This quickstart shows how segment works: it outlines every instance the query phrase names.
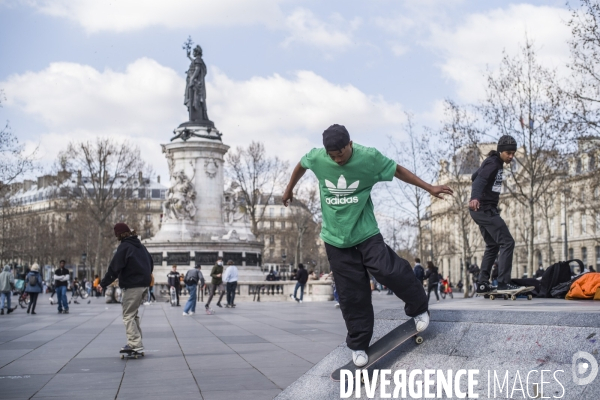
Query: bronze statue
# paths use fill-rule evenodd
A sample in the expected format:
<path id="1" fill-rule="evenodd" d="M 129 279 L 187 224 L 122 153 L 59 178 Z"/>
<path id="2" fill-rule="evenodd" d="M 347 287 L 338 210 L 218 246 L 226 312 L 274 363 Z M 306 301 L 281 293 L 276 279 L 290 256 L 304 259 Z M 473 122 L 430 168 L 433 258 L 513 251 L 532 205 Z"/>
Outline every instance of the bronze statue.
<path id="1" fill-rule="evenodd" d="M 187 57 L 190 59 L 191 63 L 187 73 L 184 105 L 188 106 L 189 118 L 190 122 L 210 121 L 207 114 L 206 99 L 206 92 L 205 79 L 207 72 L 207 68 L 202 58 L 202 49 L 198 44 L 193 51 L 194 59 L 190 55 L 190 47 L 187 48 Z"/>

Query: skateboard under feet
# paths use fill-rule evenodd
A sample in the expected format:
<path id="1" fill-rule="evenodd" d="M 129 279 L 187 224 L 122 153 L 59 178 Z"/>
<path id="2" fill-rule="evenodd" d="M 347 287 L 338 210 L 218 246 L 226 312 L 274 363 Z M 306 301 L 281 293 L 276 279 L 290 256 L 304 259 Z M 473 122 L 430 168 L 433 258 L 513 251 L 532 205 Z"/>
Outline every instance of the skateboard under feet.
<path id="1" fill-rule="evenodd" d="M 514 301 L 519 295 L 523 295 L 535 289 L 535 286 L 526 286 L 528 287 L 523 287 L 519 289 L 511 290 L 493 290 L 486 292 L 480 293 L 476 293 L 475 297 L 482 296 L 485 298 L 489 298 L 490 300 L 494 300 L 500 297 L 504 298 L 504 300 L 508 300 L 509 298 Z M 527 300 L 532 300 L 533 296 L 530 292 L 527 295 Z"/>
<path id="2" fill-rule="evenodd" d="M 123 359 L 130 358 L 134 358 L 136 359 L 141 356 L 142 357 L 144 357 L 144 351 L 138 352 L 131 350 L 122 350 L 120 351 L 121 355 L 120 358 Z"/>
<path id="3" fill-rule="evenodd" d="M 330 377 L 333 381 L 340 382 L 341 370 L 351 370 L 354 377 L 355 371 L 366 370 L 389 353 L 395 349 L 410 338 L 414 338 L 415 344 L 421 344 L 425 340 L 419 334 L 416 328 L 416 322 L 413 317 L 391 331 L 369 347 L 366 351 L 369 360 L 367 364 L 361 367 L 357 367 L 352 360 L 347 364 L 333 371 Z"/>

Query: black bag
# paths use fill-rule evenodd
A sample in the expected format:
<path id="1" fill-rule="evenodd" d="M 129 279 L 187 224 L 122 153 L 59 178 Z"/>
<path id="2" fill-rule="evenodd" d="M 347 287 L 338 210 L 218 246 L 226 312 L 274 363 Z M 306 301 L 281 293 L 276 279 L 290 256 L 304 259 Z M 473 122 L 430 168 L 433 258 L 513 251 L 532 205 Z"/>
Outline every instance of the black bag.
<path id="1" fill-rule="evenodd" d="M 564 299 L 568 293 L 573 283 L 583 276 L 584 275 L 588 273 L 586 272 L 579 275 L 572 277 L 569 281 L 561 283 L 555 286 L 551 291 L 551 293 L 552 297 L 556 298 L 560 298 Z"/>
<path id="2" fill-rule="evenodd" d="M 583 272 L 584 266 L 583 261 L 576 259 L 572 259 L 574 260 L 562 261 L 554 264 L 547 268 L 542 277 L 540 293 L 539 297 L 545 298 L 549 298 L 553 297 L 551 293 L 553 288 L 562 283 L 570 281 L 572 276 L 570 264 L 572 262 L 577 262 L 580 266 L 580 267 Z"/>
<path id="3" fill-rule="evenodd" d="M 33 287 L 38 285 L 37 275 L 33 274 L 31 274 L 28 279 L 28 281 L 29 285 Z"/>
<path id="4" fill-rule="evenodd" d="M 189 277 L 191 271 L 188 271 L 184 279 L 184 283 L 189 286 L 193 286 L 198 284 L 198 281 L 196 276 Z"/>

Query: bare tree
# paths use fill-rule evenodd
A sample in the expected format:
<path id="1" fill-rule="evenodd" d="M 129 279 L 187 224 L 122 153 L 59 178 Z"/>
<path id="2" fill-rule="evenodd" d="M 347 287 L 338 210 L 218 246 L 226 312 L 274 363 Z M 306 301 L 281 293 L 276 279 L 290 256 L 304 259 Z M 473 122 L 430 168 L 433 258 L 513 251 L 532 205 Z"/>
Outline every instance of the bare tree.
<path id="1" fill-rule="evenodd" d="M 259 234 L 259 223 L 263 221 L 266 207 L 261 207 L 261 201 L 265 199 L 267 201 L 272 198 L 275 190 L 282 185 L 288 168 L 288 163 L 280 160 L 276 157 L 271 158 L 267 156 L 264 146 L 261 142 L 253 142 L 246 148 L 238 147 L 237 149 L 226 154 L 225 159 L 228 165 L 228 170 L 230 177 L 239 187 L 245 201 L 246 211 L 250 218 L 252 232 L 257 238 Z"/>
<path id="2" fill-rule="evenodd" d="M 390 139 L 390 144 L 393 150 L 393 159 L 399 164 L 408 169 L 425 181 L 434 181 L 436 177 L 436 158 L 429 142 L 429 135 L 415 133 L 412 114 L 406 113 L 407 121 L 403 130 L 408 140 L 398 143 Z M 423 219 L 430 196 L 426 191 L 418 187 L 404 182 L 398 179 L 393 179 L 394 185 L 385 185 L 390 193 L 389 198 L 394 204 L 395 208 L 400 209 L 413 223 L 417 230 L 417 251 L 420 258 L 425 258 L 423 246 L 424 242 Z"/>
<path id="3" fill-rule="evenodd" d="M 149 173 L 138 148 L 126 142 L 121 142 L 108 138 L 99 138 L 92 142 L 73 142 L 69 144 L 67 149 L 59 155 L 59 162 L 64 170 L 77 177 L 74 185 L 64 187 L 68 192 L 68 199 L 79 214 L 87 214 L 94 223 L 94 231 L 96 235 L 94 267 L 97 274 L 101 273 L 100 259 L 103 253 L 103 243 L 111 237 L 110 222 L 124 221 L 125 215 L 116 215 L 119 208 L 128 199 L 132 199 L 137 193 L 137 189 L 142 188 L 144 184 L 141 180 L 142 172 Z"/>
<path id="4" fill-rule="evenodd" d="M 475 252 L 482 240 L 477 228 L 470 215 L 468 205 L 471 193 L 471 174 L 476 171 L 479 166 L 480 154 L 478 143 L 480 132 L 477 126 L 477 120 L 467 112 L 467 110 L 450 100 L 445 101 L 445 119 L 439 134 L 440 140 L 443 144 L 442 159 L 450 162 L 442 162 L 442 171 L 440 171 L 439 182 L 451 184 L 454 191 L 454 195 L 443 200 L 437 199 L 432 199 L 432 209 L 438 201 L 450 201 L 449 213 L 454 219 L 454 227 L 459 233 L 459 244 L 462 261 L 460 268 L 460 278 L 468 289 L 468 276 L 467 267 Z M 464 290 L 464 297 L 468 297 L 468 290 Z"/>
<path id="5" fill-rule="evenodd" d="M 295 249 L 295 265 L 304 261 L 303 252 L 305 245 L 304 241 L 309 240 L 315 243 L 319 240 L 316 227 L 321 222 L 321 208 L 318 184 L 315 179 L 310 177 L 303 179 L 304 185 L 299 186 L 296 192 L 293 206 L 289 208 L 295 228 L 296 235 L 295 240 L 296 244 Z"/>
<path id="6" fill-rule="evenodd" d="M 5 125 L 0 131 L 0 195 L 6 195 L 6 186 L 29 171 L 33 170 L 33 164 L 35 151 L 31 154 L 25 154 L 24 145 L 19 143 L 18 139 L 11 131 L 9 123 L 7 121 Z M 4 92 L 0 89 L 0 108 L 4 99 Z"/>
<path id="7" fill-rule="evenodd" d="M 525 206 L 528 215 L 525 223 L 527 231 L 528 276 L 532 276 L 533 272 L 535 220 L 541 197 L 550 190 L 564 168 L 566 160 L 565 147 L 570 135 L 570 127 L 565 108 L 566 98 L 558 83 L 555 72 L 538 64 L 533 43 L 527 39 L 519 54 L 513 57 L 505 53 L 498 71 L 488 74 L 487 100 L 480 107 L 483 116 L 493 127 L 498 135 L 511 135 L 516 139 L 519 146 L 506 187 L 513 198 Z"/>

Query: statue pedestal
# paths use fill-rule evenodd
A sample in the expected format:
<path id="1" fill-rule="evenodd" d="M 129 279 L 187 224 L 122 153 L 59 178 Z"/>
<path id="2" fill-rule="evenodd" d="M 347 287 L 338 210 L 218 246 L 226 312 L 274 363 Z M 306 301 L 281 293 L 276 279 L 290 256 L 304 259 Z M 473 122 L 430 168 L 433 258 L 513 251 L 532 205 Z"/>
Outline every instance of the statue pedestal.
<path id="1" fill-rule="evenodd" d="M 162 226 L 154 238 L 145 240 L 144 244 L 153 257 L 155 266 L 155 282 L 160 283 L 166 282 L 166 276 L 172 265 L 178 265 L 180 272 L 184 272 L 199 264 L 207 267 L 202 269 L 206 278 L 218 256 L 233 260 L 237 266 L 255 267 L 257 274 L 262 275 L 258 266 L 261 260 L 262 245 L 245 226 L 227 224 L 224 218 L 224 155 L 230 147 L 221 142 L 220 133 L 214 128 L 191 125 L 175 130 L 175 141 L 161 146 L 169 162 L 170 186 L 163 208 Z"/>

